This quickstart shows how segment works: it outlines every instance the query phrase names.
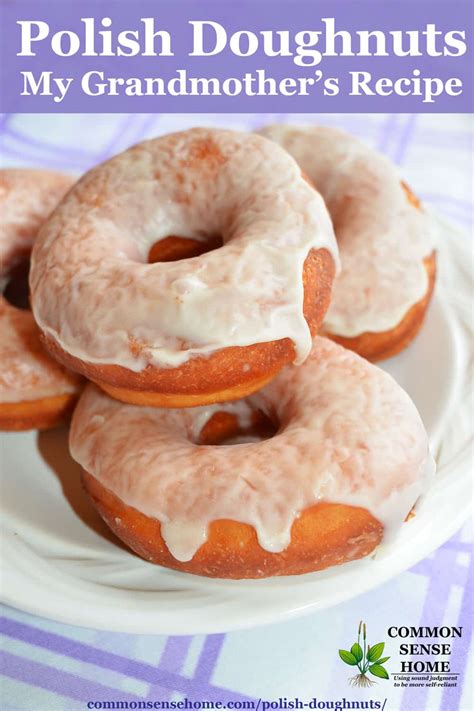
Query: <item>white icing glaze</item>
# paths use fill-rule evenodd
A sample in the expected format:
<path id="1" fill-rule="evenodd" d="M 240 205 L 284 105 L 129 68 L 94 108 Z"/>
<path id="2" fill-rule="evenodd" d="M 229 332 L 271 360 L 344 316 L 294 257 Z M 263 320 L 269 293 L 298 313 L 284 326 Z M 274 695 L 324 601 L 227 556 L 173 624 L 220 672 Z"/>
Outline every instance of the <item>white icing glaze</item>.
<path id="1" fill-rule="evenodd" d="M 226 409 L 246 419 L 250 409 L 260 409 L 281 426 L 275 436 L 266 440 L 229 446 L 201 446 L 196 444 L 196 422 L 201 429 L 209 417 L 223 406 L 180 410 L 139 408 L 114 401 L 90 384 L 86 390 L 74 414 L 70 438 L 71 454 L 81 466 L 128 505 L 161 522 L 163 536 L 172 555 L 179 560 L 190 560 L 206 538 L 208 526 L 214 520 L 229 519 L 253 525 L 262 548 L 277 553 L 288 546 L 292 524 L 301 511 L 321 500 L 365 507 L 376 517 L 388 533 L 397 530 L 429 482 L 434 466 L 423 425 L 413 402 L 388 374 L 325 338 L 318 337 L 310 356 L 301 367 L 288 366 L 260 392 L 243 401 L 226 404 Z"/>
<path id="2" fill-rule="evenodd" d="M 327 248 L 337 260 L 337 248 L 329 215 L 319 194 L 306 184 L 295 161 L 285 151 L 260 136 L 224 130 L 193 129 L 139 144 L 84 175 L 41 232 L 33 252 L 30 281 L 35 318 L 44 332 L 52 336 L 66 352 L 91 363 L 117 364 L 138 372 L 149 364 L 161 367 L 176 367 L 195 355 L 205 355 L 228 346 L 241 346 L 289 337 L 294 341 L 300 363 L 311 349 L 311 335 L 303 314 L 302 266 L 311 248 Z M 198 257 L 171 263 L 147 264 L 149 250 L 155 242 L 172 235 L 202 240 L 221 234 L 225 246 Z"/>
<path id="3" fill-rule="evenodd" d="M 364 144 L 356 138 L 340 130 L 326 127 L 298 127 L 275 125 L 262 129 L 261 133 L 284 147 L 296 160 L 323 196 L 332 218 L 340 252 L 342 269 L 334 284 L 333 298 L 325 320 L 325 330 L 338 335 L 353 337 L 365 332 L 380 332 L 391 330 L 403 319 L 410 307 L 422 299 L 428 289 L 428 277 L 422 261 L 433 252 L 434 225 L 428 215 L 408 202 L 395 166 L 386 158 Z"/>
<path id="4" fill-rule="evenodd" d="M 78 377 L 66 371 L 47 356 L 40 344 L 39 331 L 30 312 L 15 308 L 0 295 L 0 403 L 10 403 L 37 400 L 78 391 Z M 8 273 L 20 261 L 27 258 L 39 228 L 60 199 L 74 182 L 70 177 L 46 171 L 19 169 L 5 169 L 0 171 L 0 282 L 4 285 L 8 280 Z"/>
<path id="5" fill-rule="evenodd" d="M 3 278 L 16 263 L 29 255 L 39 229 L 59 201 L 74 182 L 71 177 L 58 173 L 42 170 L 9 168 L 0 170 L 0 278 Z"/>
<path id="6" fill-rule="evenodd" d="M 0 404 L 30 401 L 78 392 L 80 381 L 79 377 L 68 371 L 51 359 L 43 349 L 40 340 L 40 333 L 31 313 L 14 308 L 0 298 Z"/>

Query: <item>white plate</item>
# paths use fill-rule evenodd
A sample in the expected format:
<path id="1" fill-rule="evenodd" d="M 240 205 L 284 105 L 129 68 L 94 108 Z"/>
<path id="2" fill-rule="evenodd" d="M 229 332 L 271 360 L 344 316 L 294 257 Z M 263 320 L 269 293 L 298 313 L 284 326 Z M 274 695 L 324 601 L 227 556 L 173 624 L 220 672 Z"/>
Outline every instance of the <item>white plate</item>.
<path id="1" fill-rule="evenodd" d="M 2 590 L 4 602 L 26 611 L 64 622 L 93 628 L 138 633 L 190 634 L 218 632 L 264 624 L 332 606 L 377 586 L 421 560 L 453 534 L 468 516 L 471 495 L 469 435 L 470 422 L 462 384 L 466 361 L 466 322 L 470 317 L 461 293 L 470 287 L 463 272 L 470 259 L 456 247 L 456 235 L 444 225 L 442 238 L 450 243 L 449 254 L 441 254 L 440 261 L 449 260 L 450 270 L 444 276 L 445 288 L 439 287 L 421 334 L 405 352 L 383 364 L 413 397 L 425 422 L 438 463 L 436 480 L 416 513 L 392 543 L 381 547 L 374 557 L 309 575 L 254 581 L 219 581 L 183 574 L 154 566 L 132 555 L 119 544 L 92 509 L 80 486 L 77 466 L 68 455 L 66 430 L 1 435 L 5 475 L 2 494 L 4 513 L 1 540 L 3 568 Z M 456 422 L 447 420 L 456 405 Z"/>

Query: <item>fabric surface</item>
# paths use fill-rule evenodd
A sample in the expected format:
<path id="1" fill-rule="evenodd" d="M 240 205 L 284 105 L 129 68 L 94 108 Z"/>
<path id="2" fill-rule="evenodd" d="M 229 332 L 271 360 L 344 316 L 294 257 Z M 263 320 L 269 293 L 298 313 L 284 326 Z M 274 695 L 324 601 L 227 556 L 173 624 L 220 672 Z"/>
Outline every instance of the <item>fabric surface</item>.
<path id="1" fill-rule="evenodd" d="M 1 668 L 4 674 L 0 703 L 3 711 L 72 711 L 85 708 L 88 701 L 123 701 L 188 699 L 229 701 L 295 699 L 337 700 L 388 699 L 384 708 L 408 711 L 472 711 L 472 603 L 473 577 L 472 534 L 468 525 L 441 548 L 408 571 L 375 590 L 336 607 L 292 621 L 253 630 L 216 635 L 174 637 L 127 635 L 77 628 L 37 618 L 4 606 Z M 42 167 L 80 173 L 96 163 L 146 137 L 199 124 L 247 128 L 282 120 L 315 121 L 348 129 L 388 155 L 398 165 L 415 193 L 428 205 L 463 229 L 468 240 L 472 224 L 472 118 L 467 116 L 435 115 L 325 115 L 300 117 L 288 115 L 153 115 L 11 115 L 0 118 L 3 165 Z M 461 675 L 457 687 L 405 689 L 379 684 L 371 690 L 353 690 L 346 685 L 347 670 L 342 668 L 336 650 L 346 646 L 362 617 L 372 638 L 385 636 L 388 625 L 462 625 L 464 629 L 450 667 Z"/>

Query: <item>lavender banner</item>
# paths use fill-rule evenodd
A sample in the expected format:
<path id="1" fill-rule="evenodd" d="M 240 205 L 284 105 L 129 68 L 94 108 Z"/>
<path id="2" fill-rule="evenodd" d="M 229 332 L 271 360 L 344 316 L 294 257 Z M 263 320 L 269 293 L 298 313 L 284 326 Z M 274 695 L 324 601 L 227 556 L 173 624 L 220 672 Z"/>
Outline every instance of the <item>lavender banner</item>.
<path id="1" fill-rule="evenodd" d="M 0 3 L 2 60 L 0 96 L 2 111 L 30 113 L 109 112 L 235 112 L 468 112 L 472 110 L 472 33 L 473 17 L 471 0 L 313 0 L 233 2 L 205 0 L 199 2 L 154 0 L 10 0 Z"/>

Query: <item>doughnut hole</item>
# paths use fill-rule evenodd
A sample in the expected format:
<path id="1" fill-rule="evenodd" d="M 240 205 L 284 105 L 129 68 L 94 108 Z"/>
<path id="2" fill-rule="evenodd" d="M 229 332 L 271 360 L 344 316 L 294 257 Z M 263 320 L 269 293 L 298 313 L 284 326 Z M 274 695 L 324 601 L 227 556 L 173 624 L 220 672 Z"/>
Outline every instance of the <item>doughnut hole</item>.
<path id="1" fill-rule="evenodd" d="M 7 274 L 4 281 L 5 285 L 2 294 L 4 298 L 8 303 L 16 308 L 23 310 L 30 310 L 29 295 L 29 287 L 28 282 L 30 266 L 29 254 L 27 257 L 23 257 Z"/>
<path id="2" fill-rule="evenodd" d="M 246 440 L 251 441 L 259 441 L 273 437 L 278 432 L 278 425 L 260 410 L 255 410 L 252 414 L 251 421 L 247 427 L 242 427 L 238 419 L 235 414 L 223 411 L 219 411 L 213 414 L 206 423 L 199 434 L 198 444 L 203 445 L 227 445 L 241 443 Z"/>
<path id="3" fill-rule="evenodd" d="M 165 262 L 172 262 L 199 256 L 203 254 L 222 247 L 223 241 L 220 236 L 210 236 L 204 241 L 200 241 L 188 238 L 175 236 L 169 236 L 154 243 L 149 251 L 148 258 L 148 263 Z"/>

